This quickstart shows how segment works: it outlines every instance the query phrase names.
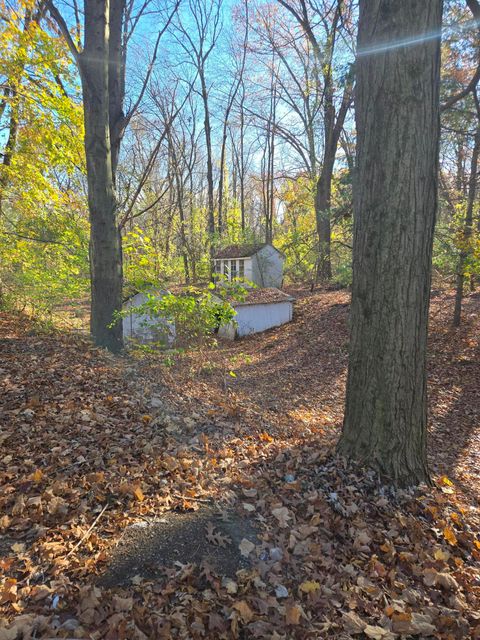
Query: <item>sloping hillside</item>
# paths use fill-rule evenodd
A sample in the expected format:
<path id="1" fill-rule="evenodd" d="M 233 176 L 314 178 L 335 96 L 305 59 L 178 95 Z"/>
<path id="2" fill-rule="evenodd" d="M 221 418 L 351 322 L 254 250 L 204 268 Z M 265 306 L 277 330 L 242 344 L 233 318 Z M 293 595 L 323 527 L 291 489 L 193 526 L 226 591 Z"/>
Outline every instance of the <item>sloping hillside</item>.
<path id="1" fill-rule="evenodd" d="M 353 468 L 331 454 L 341 423 L 347 352 L 348 295 L 343 292 L 297 293 L 295 321 L 278 329 L 214 349 L 198 349 L 173 361 L 157 356 L 115 358 L 90 347 L 84 338 L 68 335 L 39 336 L 24 318 L 1 315 L 0 494 L 0 640 L 65 637 L 105 639 L 185 638 L 238 639 L 377 638 L 389 640 L 416 637 L 449 640 L 479 637 L 480 556 L 478 492 L 480 386 L 479 331 L 480 297 L 467 298 L 465 324 L 457 331 L 448 324 L 452 301 L 446 294 L 433 299 L 430 353 L 431 463 L 435 485 L 415 491 L 392 491 L 368 471 Z"/>

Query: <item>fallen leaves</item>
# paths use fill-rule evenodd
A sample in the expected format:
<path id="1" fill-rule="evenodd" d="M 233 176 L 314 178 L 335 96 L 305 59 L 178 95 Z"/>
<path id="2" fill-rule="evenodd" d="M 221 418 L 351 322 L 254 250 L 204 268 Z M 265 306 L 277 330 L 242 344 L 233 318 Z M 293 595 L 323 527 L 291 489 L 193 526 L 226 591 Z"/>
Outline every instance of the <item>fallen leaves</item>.
<path id="1" fill-rule="evenodd" d="M 252 543 L 252 542 L 245 538 L 243 538 L 239 545 L 239 549 L 242 556 L 248 558 L 252 552 L 255 548 L 255 544 Z"/>
<path id="2" fill-rule="evenodd" d="M 287 507 L 282 506 L 272 509 L 272 514 L 277 520 L 281 528 L 285 528 L 289 525 L 289 521 L 293 518 Z"/>
<path id="3" fill-rule="evenodd" d="M 443 529 L 443 535 L 449 544 L 453 546 L 457 545 L 457 538 L 454 531 L 451 527 L 447 526 Z"/>
<path id="4" fill-rule="evenodd" d="M 269 638 L 273 640 L 346 637 L 391 640 L 403 637 L 459 640 L 480 635 L 478 614 L 480 542 L 476 537 L 478 514 L 462 496 L 472 485 L 468 464 L 480 444 L 471 426 L 464 435 L 470 443 L 451 465 L 452 436 L 433 437 L 436 486 L 418 491 L 395 491 L 380 484 L 375 474 L 353 468 L 330 454 L 342 413 L 347 308 L 331 306 L 347 300 L 345 293 L 321 293 L 302 301 L 295 322 L 277 331 L 217 350 L 211 358 L 231 357 L 232 351 L 250 349 L 256 356 L 228 392 L 210 377 L 207 383 L 189 369 L 196 355 L 185 355 L 186 367 L 164 371 L 154 363 L 139 371 L 131 361 L 113 359 L 70 337 L 18 336 L 4 344 L 2 406 L 4 421 L 0 430 L 0 571 L 0 640 L 36 637 L 91 637 L 97 639 Z M 157 558 L 154 578 L 138 567 L 124 585 L 106 589 L 97 583 L 115 546 L 131 523 L 145 524 L 170 512 L 195 509 L 202 500 L 236 511 L 236 516 L 256 522 L 259 537 L 230 543 L 214 524 L 199 528 L 198 537 L 212 545 L 212 552 L 241 556 L 238 573 L 220 577 L 207 564 L 197 567 L 182 560 L 165 568 Z M 440 369 L 434 369 L 435 416 L 455 405 L 455 425 L 445 418 L 446 433 L 462 424 L 464 411 L 476 421 L 474 366 L 469 373 L 473 382 L 466 398 L 459 393 L 466 383 L 447 367 L 445 351 L 452 335 L 435 334 Z M 296 362 L 288 358 L 294 343 Z M 279 375 L 266 375 L 267 365 Z"/>
<path id="5" fill-rule="evenodd" d="M 227 536 L 216 530 L 212 522 L 208 522 L 206 532 L 206 537 L 209 543 L 220 547 L 224 548 L 232 543 L 232 539 Z"/>

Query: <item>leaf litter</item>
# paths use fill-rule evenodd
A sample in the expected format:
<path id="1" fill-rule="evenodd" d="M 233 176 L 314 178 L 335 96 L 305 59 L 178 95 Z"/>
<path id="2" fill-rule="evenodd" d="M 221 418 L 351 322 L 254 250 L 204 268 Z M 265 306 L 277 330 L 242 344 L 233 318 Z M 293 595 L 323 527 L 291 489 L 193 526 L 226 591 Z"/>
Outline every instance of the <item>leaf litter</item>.
<path id="1" fill-rule="evenodd" d="M 0 567 L 0 640 L 36 638 L 277 638 L 432 638 L 449 639 L 480 638 L 480 555 L 478 495 L 480 391 L 479 322 L 480 298 L 474 294 L 466 298 L 465 326 L 455 332 L 448 324 L 452 298 L 444 293 L 433 298 L 429 372 L 431 412 L 430 449 L 434 486 L 398 491 L 382 484 L 373 472 L 358 469 L 335 457 L 332 448 L 340 428 L 347 356 L 348 295 L 344 292 L 297 292 L 296 320 L 283 328 L 211 350 L 184 354 L 173 369 L 164 367 L 153 357 L 138 361 L 106 355 L 75 335 L 36 336 L 25 318 L 1 315 L 2 383 L 0 445 Z M 156 527 L 162 541 L 149 556 L 139 542 L 144 534 L 151 540 Z M 138 554 L 129 557 L 128 571 L 115 573 L 129 539 Z M 230 557 L 230 573 L 207 557 L 207 550 Z M 183 545 L 182 531 L 189 530 L 192 544 Z M 195 544 L 200 555 L 188 555 Z M 236 370 L 228 380 L 223 371 Z"/>

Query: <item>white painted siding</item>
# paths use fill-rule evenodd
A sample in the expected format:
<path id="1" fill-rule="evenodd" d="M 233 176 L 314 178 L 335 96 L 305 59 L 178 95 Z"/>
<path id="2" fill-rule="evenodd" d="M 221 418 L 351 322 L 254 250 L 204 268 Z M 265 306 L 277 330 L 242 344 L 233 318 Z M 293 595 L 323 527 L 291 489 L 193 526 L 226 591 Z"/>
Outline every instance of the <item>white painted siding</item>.
<path id="1" fill-rule="evenodd" d="M 169 345 L 173 344 L 175 337 L 175 324 L 164 319 L 153 318 L 146 314 L 132 313 L 122 319 L 123 329 L 123 335 L 125 339 L 133 339 L 142 342 L 160 342 Z M 126 302 L 123 309 L 125 311 L 143 304 L 148 298 L 147 294 L 143 293 L 138 293 Z M 157 296 L 162 294 L 153 294 Z"/>
<path id="2" fill-rule="evenodd" d="M 283 279 L 283 270 L 284 256 L 277 251 L 272 245 L 265 245 L 253 256 L 252 269 L 252 276 L 251 280 L 261 287 L 267 288 L 272 287 L 281 288 Z"/>
<path id="3" fill-rule="evenodd" d="M 235 318 L 238 326 L 235 329 L 234 325 L 225 325 L 219 328 L 219 335 L 228 339 L 233 339 L 237 336 L 240 337 L 264 331 L 270 328 L 282 325 L 292 320 L 293 314 L 293 305 L 292 301 L 288 300 L 287 301 L 278 303 L 241 305 L 235 307 L 237 314 Z"/>

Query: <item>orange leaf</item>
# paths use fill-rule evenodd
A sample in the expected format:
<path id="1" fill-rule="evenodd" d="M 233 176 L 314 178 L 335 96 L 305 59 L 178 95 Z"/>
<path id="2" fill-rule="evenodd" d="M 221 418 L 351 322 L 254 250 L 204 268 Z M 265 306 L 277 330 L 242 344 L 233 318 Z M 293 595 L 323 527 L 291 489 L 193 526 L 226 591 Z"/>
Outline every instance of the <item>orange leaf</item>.
<path id="1" fill-rule="evenodd" d="M 298 625 L 302 614 L 302 610 L 299 606 L 295 605 L 291 606 L 287 606 L 285 616 L 286 614 L 286 624 L 291 625 Z"/>
<path id="2" fill-rule="evenodd" d="M 456 545 L 457 543 L 457 539 L 453 530 L 453 529 L 448 526 L 444 528 L 443 533 L 444 536 L 447 541 L 452 545 Z"/>
<path id="3" fill-rule="evenodd" d="M 136 486 L 133 490 L 133 495 L 141 502 L 143 501 L 145 497 L 140 487 L 138 486 Z"/>
<path id="4" fill-rule="evenodd" d="M 274 438 L 267 433 L 268 432 L 264 432 L 260 434 L 260 440 L 264 441 L 265 442 L 273 442 Z"/>

